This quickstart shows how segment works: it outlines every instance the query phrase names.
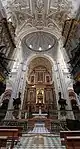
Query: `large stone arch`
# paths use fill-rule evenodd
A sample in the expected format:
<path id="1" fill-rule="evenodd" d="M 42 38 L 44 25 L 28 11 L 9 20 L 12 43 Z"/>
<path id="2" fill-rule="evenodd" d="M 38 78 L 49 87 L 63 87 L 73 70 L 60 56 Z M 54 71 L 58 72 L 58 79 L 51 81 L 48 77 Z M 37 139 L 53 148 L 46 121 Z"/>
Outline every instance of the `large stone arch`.
<path id="1" fill-rule="evenodd" d="M 34 59 L 39 58 L 39 57 L 44 58 L 48 61 L 49 61 L 49 62 L 51 66 L 53 71 L 53 68 L 54 62 L 53 57 L 52 59 L 49 55 L 45 54 L 33 54 L 31 55 L 30 55 L 26 61 L 25 66 L 26 64 L 26 75 L 28 73 L 29 69 L 28 68 L 30 64 Z"/>
<path id="2" fill-rule="evenodd" d="M 57 39 L 58 41 L 61 37 L 62 38 L 60 30 L 56 27 L 56 30 L 53 26 L 53 28 L 45 27 L 41 30 L 36 29 L 38 28 L 32 27 L 27 27 L 27 30 L 26 27 L 25 25 L 24 30 L 23 29 L 19 31 L 21 32 L 18 33 L 17 39 L 16 37 L 17 45 L 16 47 L 20 46 L 21 42 L 22 41 L 24 37 L 33 32 L 37 32 L 42 31 L 49 33 L 55 36 Z"/>

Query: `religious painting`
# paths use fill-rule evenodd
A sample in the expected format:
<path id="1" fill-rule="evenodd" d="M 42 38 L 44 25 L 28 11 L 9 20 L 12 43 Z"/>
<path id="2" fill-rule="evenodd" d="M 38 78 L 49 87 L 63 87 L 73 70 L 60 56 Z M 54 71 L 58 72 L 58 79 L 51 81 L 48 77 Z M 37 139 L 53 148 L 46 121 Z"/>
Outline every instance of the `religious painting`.
<path id="1" fill-rule="evenodd" d="M 33 101 L 33 97 L 34 99 L 33 95 L 33 91 L 30 91 L 30 101 Z"/>
<path id="2" fill-rule="evenodd" d="M 46 76 L 46 82 L 49 83 L 50 81 L 50 80 L 49 76 Z"/>
<path id="3" fill-rule="evenodd" d="M 49 89 L 46 89 L 46 101 L 47 103 L 51 103 L 51 102 L 53 98 L 52 90 L 51 89 L 47 90 Z"/>
<path id="4" fill-rule="evenodd" d="M 43 82 L 43 72 L 38 72 L 38 82 Z"/>
<path id="5" fill-rule="evenodd" d="M 34 83 L 34 76 L 31 76 L 31 83 Z"/>
<path id="6" fill-rule="evenodd" d="M 50 91 L 47 91 L 47 99 L 49 103 L 50 100 Z"/>
<path id="7" fill-rule="evenodd" d="M 44 90 L 40 88 L 41 89 L 37 89 L 36 94 L 37 92 L 37 103 L 43 103 L 44 101 Z"/>

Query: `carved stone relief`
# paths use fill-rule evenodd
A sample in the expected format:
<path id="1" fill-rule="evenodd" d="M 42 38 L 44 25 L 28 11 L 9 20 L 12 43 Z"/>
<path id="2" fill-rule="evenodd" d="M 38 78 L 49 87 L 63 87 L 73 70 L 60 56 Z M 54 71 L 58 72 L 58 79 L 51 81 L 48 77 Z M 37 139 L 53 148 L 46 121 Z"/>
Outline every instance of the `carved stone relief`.
<path id="1" fill-rule="evenodd" d="M 25 21 L 26 19 L 26 24 L 28 20 L 28 23 L 32 24 L 32 26 L 39 27 L 48 26 L 48 23 L 50 23 L 49 19 L 53 20 L 57 19 L 56 20 L 58 24 L 59 25 L 60 25 L 59 22 L 65 21 L 63 20 L 67 18 L 66 17 L 71 13 L 72 5 L 72 3 L 70 1 L 66 0 L 57 1 L 55 0 L 56 1 L 51 1 L 50 6 L 47 5 L 47 9 L 46 7 L 45 4 L 45 0 L 39 0 L 33 1 L 33 0 L 30 2 L 29 3 L 25 1 L 24 2 L 19 0 L 20 1 L 15 0 L 12 6 L 11 4 L 12 2 L 8 4 L 8 8 L 12 13 L 11 15 L 15 14 L 14 17 L 15 15 L 18 21 L 18 25 L 22 24 L 23 20 Z M 45 14 L 46 10 L 47 10 L 48 14 Z M 48 3 L 48 1 L 46 2 Z"/>

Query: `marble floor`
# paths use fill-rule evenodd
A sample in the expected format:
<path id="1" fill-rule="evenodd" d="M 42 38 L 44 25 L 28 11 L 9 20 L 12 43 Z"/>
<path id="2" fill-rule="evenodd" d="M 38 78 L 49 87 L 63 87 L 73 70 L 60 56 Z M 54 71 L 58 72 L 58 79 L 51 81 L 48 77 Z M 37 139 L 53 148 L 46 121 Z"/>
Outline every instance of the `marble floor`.
<path id="1" fill-rule="evenodd" d="M 61 146 L 60 136 L 58 135 L 50 134 L 50 133 L 46 127 L 45 127 L 44 123 L 36 123 L 32 131 L 30 131 L 27 133 L 25 132 L 22 136 L 17 144 L 17 145 L 14 146 L 14 149 L 65 149 L 65 147 Z"/>
<path id="2" fill-rule="evenodd" d="M 27 134 L 23 135 L 23 136 L 20 140 L 20 142 L 16 145 L 15 145 L 14 149 L 64 149 L 66 148 L 61 146 L 60 137 L 55 135 L 49 134 L 51 135 L 46 134 L 44 135 L 30 134 L 26 135 Z"/>

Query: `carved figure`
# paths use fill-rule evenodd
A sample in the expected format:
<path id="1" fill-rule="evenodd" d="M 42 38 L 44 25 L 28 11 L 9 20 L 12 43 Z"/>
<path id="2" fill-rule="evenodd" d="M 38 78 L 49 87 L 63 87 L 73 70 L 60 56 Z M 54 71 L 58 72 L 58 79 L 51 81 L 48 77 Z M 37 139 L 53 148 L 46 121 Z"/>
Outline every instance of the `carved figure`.
<path id="1" fill-rule="evenodd" d="M 66 104 L 66 100 L 62 98 L 61 97 L 61 92 L 59 92 L 59 99 L 58 103 L 59 103 L 61 107 L 60 106 L 60 110 L 65 110 L 65 106 L 68 104 Z"/>
<path id="2" fill-rule="evenodd" d="M 18 97 L 19 95 L 19 97 L 15 99 L 14 97 L 13 99 L 13 103 L 14 109 L 19 109 L 19 105 L 21 104 L 21 94 L 20 91 Z"/>

